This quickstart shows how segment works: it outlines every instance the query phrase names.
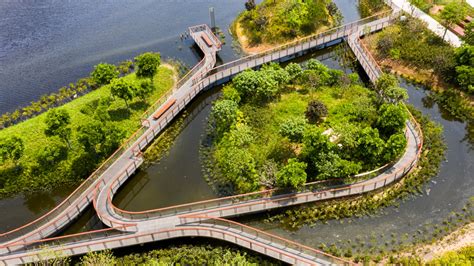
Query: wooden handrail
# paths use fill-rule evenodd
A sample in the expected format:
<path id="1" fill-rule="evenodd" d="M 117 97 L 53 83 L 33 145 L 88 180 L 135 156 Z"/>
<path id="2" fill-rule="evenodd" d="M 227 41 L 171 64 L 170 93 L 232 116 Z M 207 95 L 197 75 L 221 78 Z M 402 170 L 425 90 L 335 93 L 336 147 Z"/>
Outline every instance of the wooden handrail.
<path id="1" fill-rule="evenodd" d="M 288 239 L 272 234 L 250 226 L 230 220 L 219 217 L 214 217 L 206 215 L 183 215 L 178 217 L 181 219 L 184 219 L 186 224 L 188 223 L 186 219 L 190 218 L 193 219 L 197 218 L 198 219 L 208 219 L 217 221 L 221 221 L 226 223 L 254 231 L 260 234 L 268 236 L 271 238 L 277 239 L 283 242 L 290 243 L 288 244 L 294 245 L 302 249 L 306 250 L 325 256 L 329 257 L 335 260 L 343 262 L 349 264 L 354 264 L 353 262 L 346 260 L 314 248 L 310 247 Z M 192 223 L 194 222 L 189 222 Z"/>

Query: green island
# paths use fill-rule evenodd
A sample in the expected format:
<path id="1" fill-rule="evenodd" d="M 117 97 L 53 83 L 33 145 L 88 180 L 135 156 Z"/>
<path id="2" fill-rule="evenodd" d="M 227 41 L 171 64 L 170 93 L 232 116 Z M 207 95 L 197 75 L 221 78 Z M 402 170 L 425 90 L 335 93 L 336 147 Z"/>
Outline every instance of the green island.
<path id="1" fill-rule="evenodd" d="M 223 89 L 222 98 L 213 104 L 210 121 L 210 134 L 214 144 L 209 149 L 209 165 L 216 165 L 210 171 L 213 183 L 220 188 L 229 190 L 233 193 L 242 193 L 254 191 L 264 188 L 283 187 L 298 189 L 308 182 L 332 179 L 349 179 L 354 175 L 375 169 L 393 161 L 404 152 L 406 144 L 404 133 L 407 112 L 401 101 L 407 98 L 406 91 L 398 86 L 397 80 L 392 76 L 384 75 L 377 84 L 377 93 L 360 85 L 357 74 L 346 75 L 342 70 L 329 69 L 317 60 L 311 59 L 303 67 L 293 62 L 283 68 L 276 64 L 265 65 L 258 71 L 248 70 L 237 75 L 232 82 Z"/>
<path id="2" fill-rule="evenodd" d="M 254 0 L 246 1 L 246 10 L 242 12 L 232 24 L 231 30 L 245 52 L 253 53 L 262 51 L 283 43 L 312 34 L 323 31 L 338 25 L 342 17 L 336 5 L 331 0 L 323 0 L 305 1 L 301 0 L 291 1 L 285 1 L 263 0 L 258 6 Z"/>
<path id="3" fill-rule="evenodd" d="M 363 39 L 368 48 L 374 55 L 379 64 L 390 71 L 416 83 L 421 84 L 432 90 L 431 98 L 442 106 L 452 115 L 458 119 L 468 122 L 468 139 L 473 140 L 474 102 L 474 67 L 473 63 L 474 53 L 474 46 L 466 42 L 461 48 L 453 48 L 429 31 L 423 23 L 414 19 L 407 19 Z"/>
<path id="4" fill-rule="evenodd" d="M 177 77 L 175 67 L 168 64 L 160 65 L 160 55 L 156 53 L 146 53 L 136 57 L 135 64 L 137 71 L 119 77 L 119 72 L 114 65 L 106 64 L 99 64 L 91 74 L 90 82 L 94 84 L 91 91 L 67 103 L 19 123 L 0 130 L 0 196 L 5 197 L 21 192 L 35 191 L 49 189 L 65 183 L 77 183 L 87 177 L 107 158 L 119 147 L 121 143 L 140 127 L 143 112 L 173 86 Z M 133 65 L 128 63 L 127 68 L 133 71 Z"/>

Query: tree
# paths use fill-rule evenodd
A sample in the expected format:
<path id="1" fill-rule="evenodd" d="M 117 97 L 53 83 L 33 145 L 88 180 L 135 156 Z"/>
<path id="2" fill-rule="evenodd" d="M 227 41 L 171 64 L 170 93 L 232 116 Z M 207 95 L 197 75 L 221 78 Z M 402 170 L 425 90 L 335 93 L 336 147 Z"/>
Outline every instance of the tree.
<path id="1" fill-rule="evenodd" d="M 357 150 L 356 154 L 359 159 L 367 162 L 372 165 L 376 165 L 380 161 L 380 157 L 384 151 L 385 143 L 379 136 L 379 131 L 370 127 L 366 127 L 360 131 L 357 141 Z"/>
<path id="2" fill-rule="evenodd" d="M 260 84 L 259 77 L 259 73 L 256 71 L 249 69 L 251 70 L 246 70 L 240 73 L 234 78 L 232 82 L 233 86 L 237 91 L 241 97 L 242 100 L 248 100 L 255 92 L 259 86 Z"/>
<path id="3" fill-rule="evenodd" d="M 99 85 L 105 85 L 110 83 L 111 81 L 119 76 L 119 73 L 115 65 L 103 63 L 101 63 L 95 66 L 93 71 L 91 74 L 92 79 Z"/>
<path id="4" fill-rule="evenodd" d="M 110 99 L 109 97 L 105 97 L 105 98 L 100 99 L 99 103 L 96 109 L 95 109 L 93 118 L 96 120 L 103 122 L 109 121 L 111 118 L 111 117 L 108 111 L 108 108 L 110 104 Z"/>
<path id="5" fill-rule="evenodd" d="M 294 158 L 291 158 L 286 165 L 277 172 L 277 182 L 278 186 L 283 187 L 297 188 L 301 187 L 306 183 L 307 175 L 305 171 L 307 164 L 303 162 L 298 162 L 298 160 Z"/>
<path id="6" fill-rule="evenodd" d="M 398 103 L 404 101 L 408 99 L 408 94 L 406 90 L 406 89 L 397 86 L 395 87 L 391 87 L 384 91 L 384 95 L 386 99 L 387 102 L 396 103 Z"/>
<path id="7" fill-rule="evenodd" d="M 325 154 L 331 152 L 334 148 L 334 144 L 330 142 L 328 136 L 322 134 L 322 130 L 314 126 L 308 126 L 304 132 L 303 141 L 303 147 L 301 155 L 308 164 L 309 168 L 309 173 L 315 173 L 316 171 L 314 162 L 316 162 L 320 156 L 320 154 Z"/>
<path id="8" fill-rule="evenodd" d="M 377 126 L 386 137 L 390 136 L 398 132 L 402 132 L 405 127 L 405 124 L 407 119 L 407 115 L 406 111 L 403 106 L 399 105 L 387 104 L 383 104 L 379 109 L 379 116 L 377 120 Z"/>
<path id="9" fill-rule="evenodd" d="M 448 27 L 452 27 L 462 21 L 466 16 L 467 12 L 464 6 L 456 2 L 449 2 L 443 9 L 440 14 L 440 16 L 443 21 Z M 446 26 L 443 36 L 443 41 L 447 32 L 448 28 Z"/>
<path id="10" fill-rule="evenodd" d="M 46 125 L 45 134 L 48 136 L 57 136 L 66 142 L 69 148 L 71 147 L 70 142 L 71 131 L 70 124 L 70 115 L 66 110 L 62 109 L 52 109 L 47 113 L 45 121 Z"/>
<path id="11" fill-rule="evenodd" d="M 134 96 L 135 86 L 133 83 L 122 78 L 118 79 L 116 79 L 112 81 L 111 86 L 111 92 L 112 96 L 116 96 L 124 100 L 128 110 L 129 108 L 128 101 L 133 99 Z"/>
<path id="12" fill-rule="evenodd" d="M 383 73 L 377 80 L 375 86 L 376 90 L 378 91 L 382 91 L 382 92 L 389 88 L 398 86 L 398 82 L 397 78 L 393 75 L 385 73 Z"/>
<path id="13" fill-rule="evenodd" d="M 154 92 L 155 88 L 155 87 L 152 81 L 147 79 L 142 81 L 139 86 L 136 87 L 135 95 L 140 98 L 144 101 L 146 101 L 147 96 L 148 97 Z"/>
<path id="14" fill-rule="evenodd" d="M 237 104 L 240 103 L 241 99 L 239 92 L 232 86 L 230 85 L 226 85 L 222 90 L 222 98 L 227 100 L 231 100 L 237 103 Z"/>
<path id="15" fill-rule="evenodd" d="M 98 121 L 93 120 L 85 124 L 80 126 L 77 131 L 77 139 L 80 144 L 84 147 L 85 151 L 94 155 L 107 155 L 118 147 L 123 137 L 123 132 L 116 127 L 111 124 L 104 124 Z"/>
<path id="16" fill-rule="evenodd" d="M 224 133 L 228 131 L 233 124 L 237 121 L 238 113 L 238 106 L 236 102 L 229 100 L 220 100 L 215 103 L 212 108 L 211 114 L 211 118 L 212 118 L 215 124 L 218 137 L 222 136 Z"/>
<path id="17" fill-rule="evenodd" d="M 298 81 L 301 77 L 303 73 L 303 69 L 302 68 L 299 64 L 295 63 L 289 63 L 285 68 L 285 69 L 289 75 L 289 78 L 290 82 L 295 83 L 299 82 Z"/>
<path id="18" fill-rule="evenodd" d="M 283 136 L 288 138 L 290 141 L 295 142 L 300 142 L 302 139 L 304 134 L 306 123 L 305 119 L 299 118 L 293 118 L 285 121 L 280 125 L 279 133 Z"/>
<path id="19" fill-rule="evenodd" d="M 402 133 L 391 135 L 385 145 L 384 154 L 384 159 L 387 163 L 394 160 L 403 153 L 407 144 L 406 136 Z"/>
<path id="20" fill-rule="evenodd" d="M 250 192 L 256 189 L 259 183 L 259 178 L 256 171 L 256 162 L 252 155 L 248 150 L 233 146 L 221 146 L 223 147 L 218 147 L 214 155 L 218 167 L 223 176 L 226 178 L 226 183 L 230 182 L 234 187 L 236 191 L 241 193 Z"/>
<path id="21" fill-rule="evenodd" d="M 53 167 L 58 163 L 63 160 L 67 158 L 67 147 L 65 147 L 63 143 L 59 142 L 60 141 L 53 140 L 45 146 L 41 148 L 37 155 L 36 154 L 38 163 L 42 166 L 40 167 L 42 167 L 46 169 Z"/>
<path id="22" fill-rule="evenodd" d="M 256 5 L 255 0 L 247 0 L 245 3 L 245 7 L 247 11 L 250 11 L 256 8 Z"/>
<path id="23" fill-rule="evenodd" d="M 225 133 L 224 137 L 222 141 L 225 145 L 229 145 L 242 148 L 247 147 L 253 142 L 254 138 L 254 133 L 251 128 L 247 125 L 243 123 L 236 123 L 236 125 L 232 127 L 230 131 Z"/>
<path id="24" fill-rule="evenodd" d="M 465 89 L 469 90 L 469 87 L 474 85 L 474 67 L 469 66 L 465 65 L 460 65 L 462 66 L 458 66 L 455 68 L 456 72 L 456 80 L 460 86 L 464 88 Z"/>
<path id="25" fill-rule="evenodd" d="M 405 89 L 400 87 L 397 79 L 394 75 L 383 73 L 379 78 L 376 83 L 376 89 L 380 97 L 384 102 L 393 103 L 397 103 L 404 100 L 408 99 L 408 95 Z"/>
<path id="26" fill-rule="evenodd" d="M 153 78 L 156 73 L 161 62 L 161 60 L 160 53 L 147 52 L 135 57 L 135 58 L 137 69 L 136 73 L 138 77 L 146 77 L 154 79 Z"/>
<path id="27" fill-rule="evenodd" d="M 464 45 L 456 50 L 455 58 L 456 60 L 456 65 L 455 69 L 456 73 L 456 80 L 459 85 L 464 89 L 470 92 L 474 91 L 474 50 L 474 46 L 468 45 Z"/>
<path id="28" fill-rule="evenodd" d="M 6 161 L 7 160 L 11 160 L 15 162 L 15 163 L 20 159 L 23 154 L 24 150 L 24 146 L 23 141 L 22 139 L 16 136 L 12 136 L 10 137 L 0 138 L 0 163 L 2 163 Z"/>
<path id="29" fill-rule="evenodd" d="M 464 30 L 465 34 L 463 37 L 464 42 L 469 45 L 474 45 L 474 21 L 471 21 L 471 22 L 467 24 Z"/>
<path id="30" fill-rule="evenodd" d="M 317 100 L 313 100 L 309 102 L 305 113 L 306 117 L 310 123 L 316 123 L 328 115 L 328 111 L 326 106 L 321 102 Z"/>
<path id="31" fill-rule="evenodd" d="M 344 178 L 351 176 L 358 173 L 361 168 L 360 164 L 350 161 L 342 159 L 340 157 L 335 151 L 331 151 L 326 153 L 321 152 L 312 157 L 311 164 L 314 169 L 315 169 L 316 179 L 319 180 L 335 179 Z"/>
<path id="32" fill-rule="evenodd" d="M 265 103 L 274 98 L 279 92 L 279 88 L 280 82 L 275 78 L 279 75 L 275 75 L 274 70 L 260 71 L 246 70 L 235 77 L 233 81 L 233 86 L 239 93 L 241 97 L 242 101 L 252 101 L 258 103 Z"/>

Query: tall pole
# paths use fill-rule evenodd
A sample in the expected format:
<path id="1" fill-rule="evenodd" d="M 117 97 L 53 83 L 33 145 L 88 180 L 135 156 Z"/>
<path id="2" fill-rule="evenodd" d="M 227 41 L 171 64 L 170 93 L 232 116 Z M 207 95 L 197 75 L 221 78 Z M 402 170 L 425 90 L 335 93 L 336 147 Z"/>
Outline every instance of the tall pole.
<path id="1" fill-rule="evenodd" d="M 212 30 L 215 31 L 216 26 L 215 21 L 215 14 L 214 7 L 210 7 L 209 9 L 209 13 L 211 22 L 211 26 L 210 24 Z"/>

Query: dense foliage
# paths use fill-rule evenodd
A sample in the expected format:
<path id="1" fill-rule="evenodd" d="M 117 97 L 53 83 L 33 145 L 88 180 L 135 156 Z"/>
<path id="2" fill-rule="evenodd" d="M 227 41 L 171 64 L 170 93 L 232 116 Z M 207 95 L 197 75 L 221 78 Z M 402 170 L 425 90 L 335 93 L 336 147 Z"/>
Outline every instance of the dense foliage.
<path id="1" fill-rule="evenodd" d="M 246 9 L 239 17 L 237 21 L 238 27 L 242 27 L 244 34 L 252 45 L 256 45 L 264 43 L 277 43 L 312 34 L 321 29 L 329 27 L 338 22 L 341 16 L 335 4 L 327 0 L 312 0 L 308 1 L 298 0 L 285 0 L 279 1 L 269 0 L 265 0 L 255 6 L 255 1 L 247 1 L 246 5 Z"/>
<path id="2" fill-rule="evenodd" d="M 164 249 L 153 250 L 145 253 L 137 253 L 118 257 L 114 256 L 112 252 L 108 251 L 89 253 L 81 258 L 80 265 L 281 265 L 276 261 L 267 259 L 256 255 L 250 254 L 235 248 L 224 246 L 215 247 L 208 245 L 183 245 Z"/>
<path id="3" fill-rule="evenodd" d="M 135 58 L 137 68 L 136 75 L 139 77 L 144 77 L 153 78 L 157 71 L 157 69 L 161 62 L 161 57 L 159 53 L 147 52 L 140 55 Z"/>
<path id="4" fill-rule="evenodd" d="M 439 257 L 435 258 L 428 263 L 431 265 L 472 265 L 474 264 L 474 245 L 471 244 L 470 246 L 467 246 L 455 251 L 452 251 L 446 252 Z"/>
<path id="5" fill-rule="evenodd" d="M 296 189 L 309 181 L 348 177 L 365 170 L 370 170 L 397 158 L 404 150 L 406 143 L 403 132 L 407 118 L 405 108 L 398 103 L 405 98 L 406 92 L 390 94 L 384 93 L 395 88 L 400 89 L 396 79 L 388 77 L 389 82 L 379 84 L 380 94 L 358 85 L 353 77 L 348 77 L 344 72 L 328 68 L 318 61 L 311 59 L 302 67 L 293 63 L 282 69 L 278 64 L 265 65 L 260 71 L 249 70 L 242 72 L 233 79 L 232 83 L 224 88 L 221 99 L 215 102 L 211 112 L 210 121 L 212 144 L 209 148 L 210 172 L 222 192 L 229 193 L 254 191 L 262 187 L 271 187 L 278 186 Z"/>
<path id="6" fill-rule="evenodd" d="M 111 64 L 101 63 L 94 67 L 94 71 L 91 74 L 91 78 L 99 85 L 106 85 L 110 83 L 111 81 L 119 76 L 119 71 L 118 71 L 116 66 Z"/>
<path id="7" fill-rule="evenodd" d="M 149 105 L 148 100 L 152 102 L 157 99 L 172 86 L 173 78 L 173 71 L 165 67 L 159 67 L 152 81 L 147 78 L 137 78 L 135 73 L 112 79 L 110 84 L 102 86 L 79 98 L 31 119 L 4 129 L 0 130 L 0 196 L 5 196 L 22 191 L 31 191 L 50 188 L 60 184 L 76 182 L 88 176 L 99 164 L 119 147 L 123 139 L 135 131 L 140 125 L 140 116 Z M 123 68 L 129 68 L 130 64 L 126 63 Z M 126 104 L 118 99 L 119 98 L 126 100 Z M 95 70 L 103 68 L 97 66 Z"/>
<path id="8" fill-rule="evenodd" d="M 434 91 L 428 97 L 435 101 L 456 118 L 467 122 L 467 139 L 474 144 L 474 117 L 473 92 L 474 60 L 473 53 L 474 49 L 472 45 L 466 44 L 459 48 L 453 48 L 426 28 L 422 22 L 413 19 L 409 19 L 391 26 L 378 33 L 364 39 L 368 46 L 373 52 L 379 63 L 392 69 L 403 76 L 417 83 L 421 83 Z M 396 89 L 388 92 L 390 94 L 399 94 L 401 98 L 405 97 Z"/>
<path id="9" fill-rule="evenodd" d="M 313 204 L 301 206 L 297 208 L 282 210 L 280 214 L 276 214 L 269 219 L 269 221 L 277 221 L 291 228 L 297 228 L 305 224 L 313 224 L 319 221 L 324 221 L 354 216 L 358 217 L 380 211 L 384 207 L 395 204 L 398 200 L 414 193 L 421 192 L 421 188 L 427 181 L 438 173 L 441 162 L 443 161 L 446 148 L 443 137 L 443 132 L 442 127 L 431 120 L 412 107 L 408 106 L 411 112 L 422 127 L 424 142 L 422 156 L 418 163 L 417 169 L 404 178 L 404 182 L 395 184 L 382 192 L 372 192 L 362 197 L 352 198 L 345 200 L 334 200 L 315 205 Z M 397 135 L 396 139 L 402 137 Z"/>

